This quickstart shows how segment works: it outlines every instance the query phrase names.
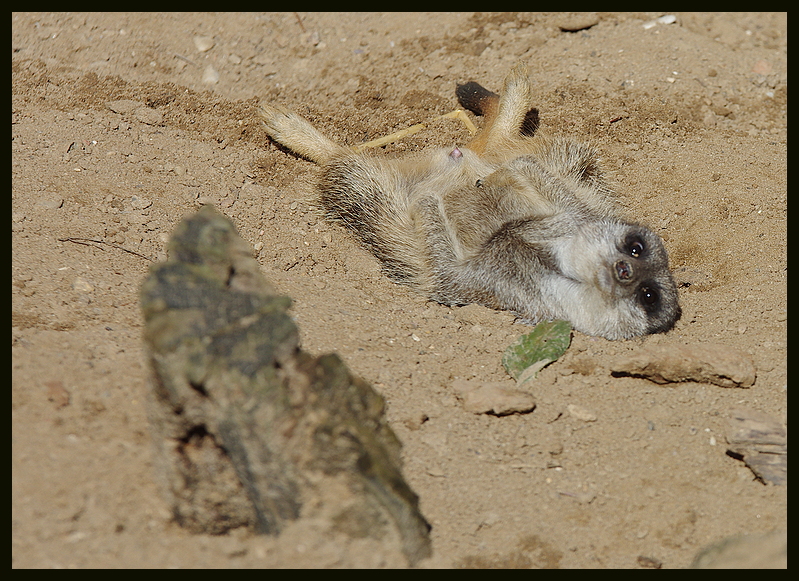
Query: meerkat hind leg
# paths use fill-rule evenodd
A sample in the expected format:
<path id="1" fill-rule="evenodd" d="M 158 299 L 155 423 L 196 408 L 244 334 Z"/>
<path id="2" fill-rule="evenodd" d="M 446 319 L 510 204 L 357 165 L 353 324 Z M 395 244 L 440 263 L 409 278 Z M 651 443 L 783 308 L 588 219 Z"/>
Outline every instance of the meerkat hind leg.
<path id="1" fill-rule="evenodd" d="M 539 113 L 537 109 L 530 107 L 531 93 L 528 68 L 519 62 L 505 79 L 502 96 L 486 89 L 476 82 L 469 82 L 457 87 L 456 95 L 461 105 L 475 114 L 486 118 L 482 129 L 475 139 L 465 146 L 481 155 L 492 149 L 505 140 L 523 136 L 532 137 L 539 127 Z"/>

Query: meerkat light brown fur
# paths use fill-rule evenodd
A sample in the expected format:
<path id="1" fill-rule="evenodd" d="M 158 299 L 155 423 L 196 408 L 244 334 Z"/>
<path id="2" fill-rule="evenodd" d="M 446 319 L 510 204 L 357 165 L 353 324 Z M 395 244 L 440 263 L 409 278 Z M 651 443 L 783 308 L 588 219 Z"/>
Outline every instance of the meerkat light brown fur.
<path id="1" fill-rule="evenodd" d="M 501 97 L 472 82 L 457 88 L 461 105 L 486 117 L 483 130 L 464 147 L 430 149 L 396 159 L 384 159 L 353 151 L 328 139 L 297 114 L 275 104 L 263 104 L 261 114 L 271 139 L 321 166 L 318 198 L 328 217 L 350 229 L 381 262 L 385 273 L 394 280 L 413 286 L 433 300 L 450 305 L 477 303 L 499 310 L 509 310 L 532 322 L 566 318 L 579 331 L 616 340 L 670 330 L 680 315 L 677 291 L 668 267 L 668 257 L 661 239 L 646 227 L 623 220 L 599 166 L 598 153 L 593 147 L 556 137 L 545 137 L 538 132 L 537 111 L 531 107 L 531 87 L 527 68 L 519 64 L 507 75 Z"/>

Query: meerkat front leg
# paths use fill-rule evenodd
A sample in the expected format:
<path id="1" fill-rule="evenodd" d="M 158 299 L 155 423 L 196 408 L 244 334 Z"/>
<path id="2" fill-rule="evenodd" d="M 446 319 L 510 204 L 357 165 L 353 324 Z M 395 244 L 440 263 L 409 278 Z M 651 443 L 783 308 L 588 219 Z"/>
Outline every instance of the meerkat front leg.
<path id="1" fill-rule="evenodd" d="M 280 105 L 263 104 L 259 112 L 270 138 L 304 158 L 321 165 L 328 163 L 332 157 L 349 152 L 346 148 L 325 137 L 306 120 L 299 115 Z"/>

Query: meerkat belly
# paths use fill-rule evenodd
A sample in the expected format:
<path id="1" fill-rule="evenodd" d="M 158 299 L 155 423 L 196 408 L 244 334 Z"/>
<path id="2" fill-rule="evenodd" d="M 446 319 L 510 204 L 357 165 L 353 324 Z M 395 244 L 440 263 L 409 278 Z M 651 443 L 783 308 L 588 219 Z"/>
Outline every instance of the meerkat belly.
<path id="1" fill-rule="evenodd" d="M 442 197 L 442 206 L 447 219 L 467 254 L 477 252 L 507 223 L 523 219 L 537 218 L 554 213 L 551 209 L 535 203 L 529 196 L 521 194 L 512 184 L 502 183 L 492 183 L 491 173 L 488 178 L 470 183 L 455 191 L 451 191 Z"/>

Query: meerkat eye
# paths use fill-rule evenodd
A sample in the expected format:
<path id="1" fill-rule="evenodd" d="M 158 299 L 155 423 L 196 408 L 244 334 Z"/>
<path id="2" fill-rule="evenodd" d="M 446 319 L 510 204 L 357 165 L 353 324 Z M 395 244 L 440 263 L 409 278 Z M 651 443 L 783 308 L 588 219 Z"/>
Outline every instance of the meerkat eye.
<path id="1" fill-rule="evenodd" d="M 643 305 L 648 306 L 652 306 L 656 304 L 660 300 L 660 296 L 659 292 L 655 289 L 647 286 L 643 286 L 638 290 L 639 298 Z"/>
<path id="2" fill-rule="evenodd" d="M 479 179 L 475 182 L 475 186 L 479 188 L 480 187 L 482 187 L 483 183 L 484 182 L 480 179 Z"/>
<path id="3" fill-rule="evenodd" d="M 643 255 L 644 251 L 644 244 L 640 241 L 636 240 L 631 243 L 629 252 L 631 256 L 635 258 L 639 258 Z"/>

